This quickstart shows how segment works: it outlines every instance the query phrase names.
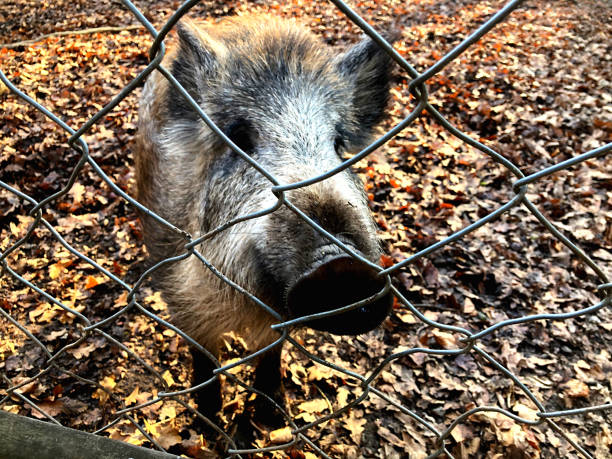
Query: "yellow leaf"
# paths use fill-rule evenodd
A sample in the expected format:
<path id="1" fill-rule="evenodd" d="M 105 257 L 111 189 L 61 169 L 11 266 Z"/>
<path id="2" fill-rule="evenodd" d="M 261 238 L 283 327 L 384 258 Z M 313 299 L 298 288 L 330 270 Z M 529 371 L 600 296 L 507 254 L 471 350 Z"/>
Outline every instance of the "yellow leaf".
<path id="1" fill-rule="evenodd" d="M 72 262 L 71 260 L 68 260 L 64 261 L 60 261 L 49 266 L 49 275 L 52 280 L 57 279 L 67 266 L 69 266 Z"/>
<path id="2" fill-rule="evenodd" d="M 103 405 L 109 398 L 110 397 L 108 393 L 107 392 L 103 390 L 98 388 L 92 395 L 93 398 L 97 398 L 99 401 L 99 405 Z"/>
<path id="3" fill-rule="evenodd" d="M 166 370 L 162 375 L 162 377 L 169 387 L 170 387 L 175 384 L 175 382 L 169 370 Z"/>
<path id="4" fill-rule="evenodd" d="M 150 434 L 154 436 L 158 436 L 159 432 L 158 431 L 157 424 L 149 421 L 149 420 L 145 418 L 144 421 L 144 426 L 146 431 Z"/>
<path id="5" fill-rule="evenodd" d="M 165 309 L 166 305 L 161 296 L 161 292 L 157 291 L 152 294 L 144 298 L 144 302 L 148 305 L 155 311 L 161 311 Z"/>
<path id="6" fill-rule="evenodd" d="M 5 411 L 15 414 L 19 414 L 20 409 L 19 405 L 5 405 L 1 408 L 4 412 Z"/>
<path id="7" fill-rule="evenodd" d="M 347 404 L 349 396 L 351 393 L 349 389 L 344 386 L 343 386 L 338 389 L 336 398 L 337 406 L 338 408 L 343 407 Z"/>
<path id="8" fill-rule="evenodd" d="M 112 376 L 106 376 L 100 383 L 101 386 L 109 390 L 111 390 L 115 387 L 117 383 L 116 382 Z"/>
<path id="9" fill-rule="evenodd" d="M 126 406 L 128 406 L 137 403 L 138 399 L 139 391 L 138 385 L 128 396 L 128 397 L 125 398 L 125 402 Z"/>
<path id="10" fill-rule="evenodd" d="M 159 419 L 163 421 L 175 419 L 177 415 L 175 407 L 166 403 L 162 407 L 159 415 Z"/>
<path id="11" fill-rule="evenodd" d="M 327 367 L 322 366 L 318 365 L 313 366 L 307 369 L 308 375 L 308 381 L 317 381 L 321 380 L 330 379 L 334 375 L 333 371 Z"/>
<path id="12" fill-rule="evenodd" d="M 13 222 L 9 222 L 9 227 L 11 232 L 15 237 L 19 237 L 20 232 L 18 227 Z"/>

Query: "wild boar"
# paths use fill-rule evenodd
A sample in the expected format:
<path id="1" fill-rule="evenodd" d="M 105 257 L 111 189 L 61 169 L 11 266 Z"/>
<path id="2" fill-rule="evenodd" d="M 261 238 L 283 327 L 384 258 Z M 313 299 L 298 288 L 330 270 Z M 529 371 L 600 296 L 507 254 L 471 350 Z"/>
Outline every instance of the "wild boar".
<path id="1" fill-rule="evenodd" d="M 342 53 L 335 52 L 297 22 L 261 15 L 232 17 L 213 25 L 200 25 L 184 20 L 178 24 L 178 35 L 162 63 L 216 125 L 241 149 L 283 185 L 312 178 L 341 164 L 344 152 L 356 152 L 365 147 L 382 116 L 388 99 L 390 57 L 368 37 Z M 275 310 L 284 320 L 343 307 L 384 290 L 387 280 L 377 274 L 381 248 L 361 180 L 349 168 L 324 180 L 287 192 L 283 195 L 314 222 L 371 263 L 357 260 L 317 231 L 283 203 L 276 211 L 235 224 L 195 247 L 219 271 Z M 239 217 L 273 207 L 279 199 L 271 190 L 273 183 L 246 161 L 209 128 L 176 87 L 157 70 L 148 77 L 141 99 L 135 153 L 138 200 L 164 219 L 197 237 Z M 170 308 L 173 323 L 214 354 L 218 353 L 224 332 L 235 331 L 245 339 L 252 351 L 272 343 L 280 335 L 269 327 L 280 320 L 217 277 L 194 255 L 177 262 L 169 262 L 155 272 L 155 280 Z M 392 296 L 388 293 L 369 304 L 331 317 L 308 321 L 310 327 L 332 333 L 354 335 L 375 329 L 389 314 Z M 145 241 L 153 263 L 185 252 L 185 240 L 147 214 L 141 214 Z M 278 388 L 280 345 L 260 365 L 254 386 L 270 393 Z M 207 357 L 194 352 L 194 377 L 197 383 L 210 378 L 214 366 Z M 200 408 L 210 416 L 220 407 L 213 384 L 200 394 Z"/>

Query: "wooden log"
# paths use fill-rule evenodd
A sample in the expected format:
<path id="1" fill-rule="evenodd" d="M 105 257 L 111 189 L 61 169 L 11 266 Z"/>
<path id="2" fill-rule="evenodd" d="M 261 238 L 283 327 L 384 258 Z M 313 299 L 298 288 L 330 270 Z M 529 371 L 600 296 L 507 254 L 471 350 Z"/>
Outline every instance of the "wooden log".
<path id="1" fill-rule="evenodd" d="M 54 424 L 20 416 L 0 410 L 0 459 L 83 459 L 87 458 L 106 459 L 175 459 L 179 456 L 136 446 L 89 433 L 76 430 Z"/>

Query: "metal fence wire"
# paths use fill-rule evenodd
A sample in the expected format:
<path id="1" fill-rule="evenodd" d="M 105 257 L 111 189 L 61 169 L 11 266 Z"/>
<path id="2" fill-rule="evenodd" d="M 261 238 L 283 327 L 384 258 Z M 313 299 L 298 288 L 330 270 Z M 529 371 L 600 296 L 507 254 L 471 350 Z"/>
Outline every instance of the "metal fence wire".
<path id="1" fill-rule="evenodd" d="M 276 324 L 280 339 L 309 358 L 358 382 L 363 393 L 339 409 L 299 427 L 286 411 L 284 415 L 291 429 L 292 439 L 287 443 L 259 449 L 238 450 L 229 435 L 218 429 L 228 442 L 228 455 L 286 449 L 298 443 L 306 443 L 320 456 L 329 457 L 308 435 L 309 429 L 347 412 L 373 393 L 404 413 L 433 434 L 435 441 L 429 457 L 444 455 L 453 457 L 447 446 L 452 430 L 468 417 L 480 412 L 496 412 L 524 425 L 549 427 L 568 442 L 584 457 L 592 457 L 577 439 L 557 424 L 556 419 L 597 411 L 612 409 L 612 403 L 561 411 L 548 411 L 545 405 L 518 377 L 481 347 L 479 341 L 505 327 L 543 320 L 559 321 L 594 313 L 612 303 L 612 285 L 602 269 L 582 250 L 557 229 L 536 207 L 527 196 L 530 185 L 577 164 L 602 156 L 612 150 L 611 143 L 526 176 L 515 164 L 497 152 L 468 136 L 449 123 L 428 101 L 427 82 L 521 4 L 520 0 L 510 1 L 480 27 L 423 73 L 419 73 L 372 27 L 342 1 L 332 0 L 334 5 L 388 53 L 410 80 L 410 90 L 417 102 L 406 118 L 363 150 L 337 168 L 313 178 L 308 183 L 323 180 L 349 167 L 386 143 L 425 112 L 455 136 L 504 167 L 515 177 L 512 187 L 514 196 L 498 208 L 454 234 L 389 267 L 379 268 L 381 276 L 390 275 L 443 247 L 451 244 L 516 207 L 523 206 L 559 241 L 595 272 L 600 283 L 596 288 L 602 300 L 588 307 L 568 313 L 530 315 L 502 321 L 477 332 L 430 320 L 394 286 L 390 287 L 398 302 L 426 325 L 462 336 L 457 349 L 433 349 L 417 347 L 389 355 L 366 375 L 347 370 L 314 355 L 286 332 L 295 321 Z M 64 188 L 40 201 L 1 181 L 0 186 L 31 207 L 29 213 L 34 218 L 25 235 L 0 253 L 1 273 L 30 288 L 46 300 L 62 309 L 80 325 L 80 337 L 59 349 L 48 348 L 22 323 L 14 317 L 10 308 L 0 307 L 0 315 L 40 348 L 45 357 L 37 373 L 28 379 L 14 382 L 3 373 L 4 395 L 0 400 L 0 407 L 11 400 L 27 404 L 51 422 L 60 424 L 44 407 L 20 390 L 53 370 L 109 392 L 109 396 L 116 397 L 112 392 L 95 381 L 84 378 L 58 364 L 58 358 L 93 336 L 100 336 L 137 361 L 164 387 L 169 387 L 159 372 L 103 328 L 130 312 L 142 314 L 177 333 L 192 345 L 197 346 L 193 339 L 143 306 L 139 299 L 139 288 L 163 262 L 150 268 L 132 285 L 73 247 L 44 217 L 45 208 L 69 192 L 82 168 L 88 164 L 118 197 L 144 212 L 152 213 L 117 186 L 92 157 L 84 137 L 91 127 L 112 110 L 152 72 L 160 71 L 167 76 L 168 72 L 161 64 L 165 51 L 164 40 L 174 25 L 198 2 L 188 0 L 174 13 L 161 30 L 157 30 L 129 0 L 121 1 L 154 38 L 150 51 L 150 64 L 106 105 L 77 130 L 18 88 L 0 70 L 0 78 L 10 92 L 34 107 L 59 126 L 70 136 L 68 142 L 81 156 Z M 447 357 L 470 353 L 477 354 L 519 388 L 538 409 L 536 419 L 528 419 L 506 409 L 495 406 L 478 406 L 463 413 L 443 429 L 439 429 L 423 417 L 374 387 L 373 382 L 392 362 L 415 352 Z M 75 307 L 37 286 L 8 263 L 9 255 L 28 242 L 37 228 L 45 228 L 71 253 L 123 288 L 127 294 L 127 306 L 101 321 L 93 321 Z M 183 395 L 195 389 L 189 388 L 181 391 L 159 391 L 154 399 L 117 411 L 112 421 L 94 433 L 101 434 L 120 421 L 129 420 L 154 445 L 162 451 L 162 446 L 136 419 L 135 412 L 149 405 L 170 399 L 175 400 L 197 416 L 202 415 L 184 401 Z M 160 217 L 155 216 L 158 222 L 179 233 L 185 240 L 185 250 L 205 262 L 197 246 L 212 235 L 192 235 L 181 231 Z M 217 375 L 223 374 L 251 392 L 255 389 L 235 378 L 228 370 L 251 360 L 252 354 L 236 362 L 217 369 Z M 308 184 L 276 185 L 271 182 L 270 187 L 284 205 L 292 205 L 285 192 Z M 204 122 L 216 132 L 220 132 L 185 91 L 179 88 Z M 225 231 L 234 221 L 217 230 Z M 232 289 L 237 286 L 224 277 Z M 228 145 L 228 137 L 220 135 Z M 340 242 L 330 236 L 332 243 Z M 253 215 L 240 218 L 258 218 Z M 306 321 L 311 316 L 298 319 Z"/>

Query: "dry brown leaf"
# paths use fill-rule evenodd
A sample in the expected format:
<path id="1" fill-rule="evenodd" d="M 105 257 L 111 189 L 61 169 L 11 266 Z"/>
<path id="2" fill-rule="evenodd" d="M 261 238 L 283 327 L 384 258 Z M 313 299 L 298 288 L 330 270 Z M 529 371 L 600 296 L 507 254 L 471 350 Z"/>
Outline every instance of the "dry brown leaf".
<path id="1" fill-rule="evenodd" d="M 320 398 L 301 403 L 297 407 L 300 411 L 308 413 L 320 413 L 324 411 L 328 408 L 328 403 L 324 399 Z"/>
<path id="2" fill-rule="evenodd" d="M 457 349 L 457 338 L 453 334 L 441 331 L 437 329 L 433 329 L 432 334 L 437 342 L 442 348 L 447 349 Z"/>
<path id="3" fill-rule="evenodd" d="M 67 352 L 74 356 L 76 359 L 80 359 L 88 356 L 97 348 L 96 344 L 92 343 L 88 343 L 90 344 L 82 344 L 78 348 L 74 349 L 67 349 Z"/>
<path id="4" fill-rule="evenodd" d="M 459 424 L 451 431 L 451 435 L 457 443 L 463 443 L 466 439 L 470 439 L 474 437 L 474 433 L 472 428 L 465 424 Z"/>
<path id="5" fill-rule="evenodd" d="M 574 379 L 572 379 L 563 384 L 564 394 L 572 398 L 588 397 L 590 392 L 588 386 L 584 382 Z"/>
<path id="6" fill-rule="evenodd" d="M 306 422 L 313 422 L 317 417 L 316 415 L 321 413 L 326 410 L 329 406 L 327 402 L 323 399 L 317 399 L 309 401 L 299 404 L 297 408 L 301 411 L 295 418 L 302 419 Z"/>
<path id="7" fill-rule="evenodd" d="M 142 445 L 146 441 L 146 437 L 129 421 L 121 421 L 121 422 L 107 430 L 111 439 L 122 441 L 138 446 Z M 147 422 L 146 418 L 144 422 L 146 427 Z"/>
<path id="8" fill-rule="evenodd" d="M 293 438 L 292 431 L 291 427 L 287 426 L 280 429 L 275 430 L 270 432 L 269 435 L 270 442 L 273 444 L 279 444 L 286 443 L 290 442 Z"/>
<path id="9" fill-rule="evenodd" d="M 174 445 L 178 444 L 182 442 L 182 438 L 179 433 L 178 429 L 171 423 L 165 423 L 158 428 L 157 434 L 155 438 L 165 450 Z"/>
<path id="10" fill-rule="evenodd" d="M 537 415 L 537 411 L 523 404 L 517 402 L 511 407 L 519 416 L 523 418 L 531 421 L 535 421 L 539 419 L 539 416 Z"/>
<path id="11" fill-rule="evenodd" d="M 361 445 L 361 437 L 367 423 L 367 419 L 363 417 L 363 410 L 356 410 L 352 409 L 350 413 L 349 417 L 343 421 L 343 425 L 349 432 L 352 439 L 357 445 Z"/>
<path id="12" fill-rule="evenodd" d="M 68 193 L 72 198 L 74 204 L 80 204 L 82 200 L 82 198 L 85 193 L 85 188 L 81 183 L 77 182 L 76 181 L 70 189 Z"/>
<path id="13" fill-rule="evenodd" d="M 35 403 L 37 407 L 38 407 L 50 416 L 54 417 L 62 413 L 64 407 L 64 403 L 62 399 L 60 399 L 55 401 L 49 402 L 48 401 Z M 31 406 L 31 413 L 33 417 L 40 419 L 46 419 L 46 416 L 39 411 L 35 408 Z"/>
<path id="14" fill-rule="evenodd" d="M 46 303 L 41 303 L 38 307 L 30 311 L 29 311 L 28 315 L 31 322 L 41 323 L 45 323 L 49 322 L 57 316 L 57 314 L 63 311 L 60 307 Z"/>

